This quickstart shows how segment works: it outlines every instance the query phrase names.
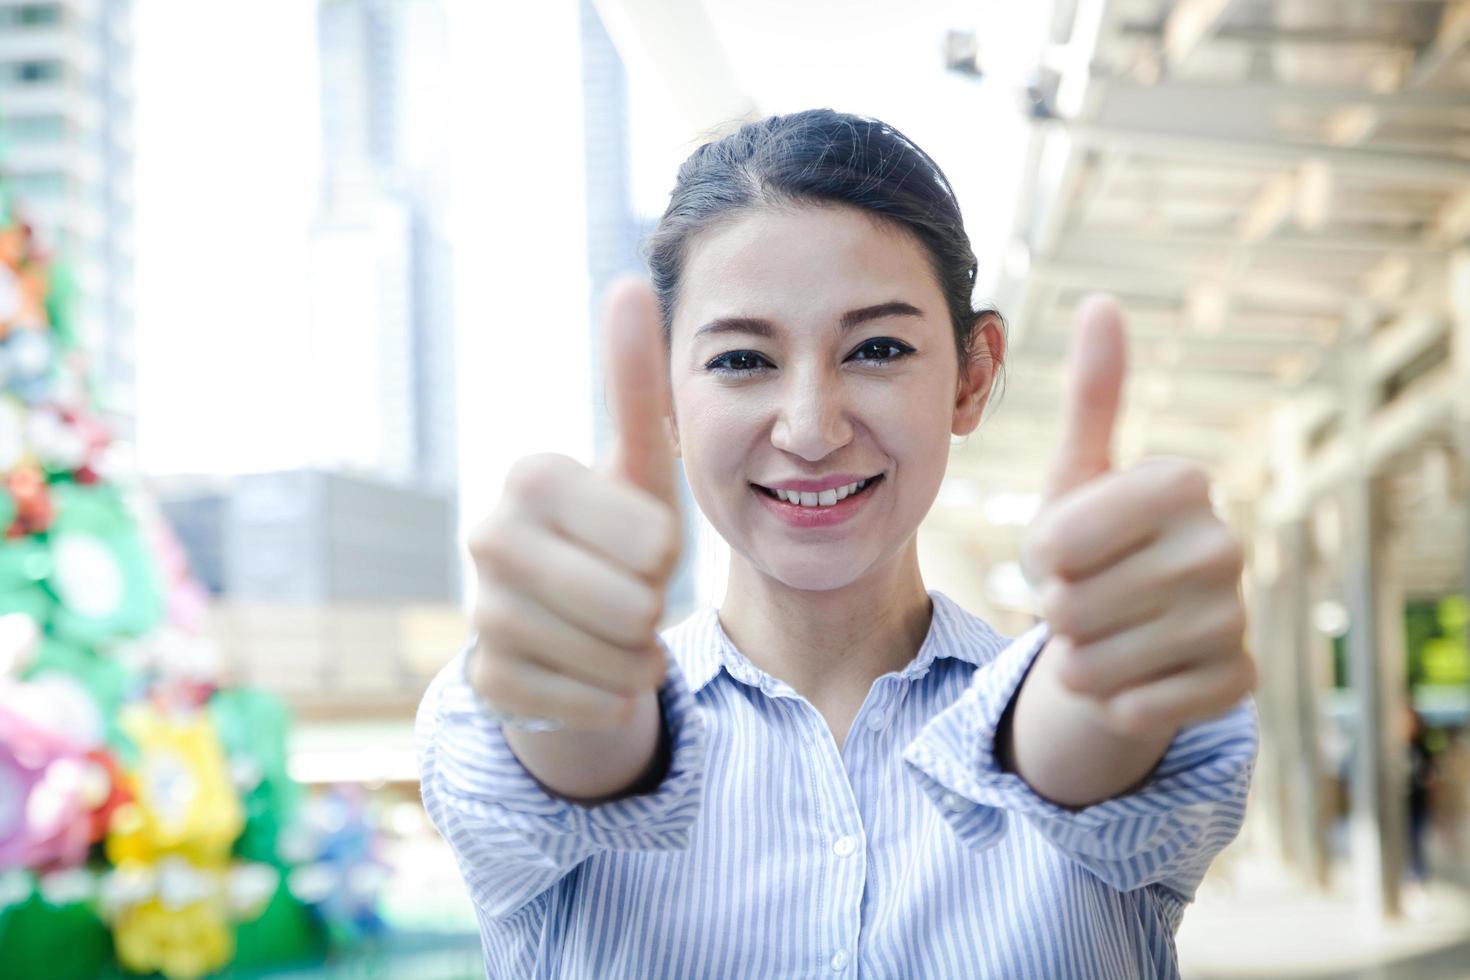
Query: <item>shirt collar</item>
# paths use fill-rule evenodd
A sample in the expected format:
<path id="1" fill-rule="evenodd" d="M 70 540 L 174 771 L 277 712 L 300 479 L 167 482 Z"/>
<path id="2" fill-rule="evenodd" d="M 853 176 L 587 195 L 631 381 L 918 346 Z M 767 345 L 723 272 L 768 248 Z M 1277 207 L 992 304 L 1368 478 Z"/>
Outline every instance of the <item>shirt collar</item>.
<path id="1" fill-rule="evenodd" d="M 734 679 L 753 686 L 764 687 L 776 680 L 752 663 L 734 644 L 720 624 L 717 607 L 705 606 L 674 627 L 666 641 L 692 693 L 697 693 L 714 679 L 723 667 Z M 915 656 L 898 674 L 903 680 L 913 680 L 925 675 L 937 658 L 954 658 L 977 666 L 993 657 L 1007 642 L 984 620 L 964 609 L 939 590 L 929 589 L 933 612 L 928 632 Z"/>

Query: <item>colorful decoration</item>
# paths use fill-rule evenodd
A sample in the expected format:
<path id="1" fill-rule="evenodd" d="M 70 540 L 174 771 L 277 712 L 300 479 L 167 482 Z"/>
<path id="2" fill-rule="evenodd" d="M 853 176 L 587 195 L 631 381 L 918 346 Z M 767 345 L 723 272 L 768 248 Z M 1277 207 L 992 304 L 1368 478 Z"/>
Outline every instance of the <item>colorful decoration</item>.
<path id="1" fill-rule="evenodd" d="M 132 481 L 98 409 L 87 354 L 75 342 L 71 275 L 48 254 L 15 204 L 0 172 L 0 648 L 0 972 L 7 980 L 134 973 L 193 979 L 237 965 L 256 968 L 324 953 L 330 936 L 346 943 L 379 930 L 374 901 L 385 876 L 362 799 L 336 794 L 304 807 L 302 790 L 286 774 L 286 709 L 268 694 L 222 688 L 220 650 L 204 633 L 207 598 L 155 502 Z"/>

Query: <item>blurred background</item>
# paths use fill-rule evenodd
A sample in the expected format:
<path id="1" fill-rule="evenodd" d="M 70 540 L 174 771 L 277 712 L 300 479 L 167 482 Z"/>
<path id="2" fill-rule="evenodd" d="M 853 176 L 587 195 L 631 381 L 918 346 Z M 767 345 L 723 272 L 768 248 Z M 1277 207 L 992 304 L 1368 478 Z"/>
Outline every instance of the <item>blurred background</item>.
<path id="1" fill-rule="evenodd" d="M 927 149 L 955 186 L 979 260 L 976 303 L 995 303 L 1010 321 L 1009 382 L 979 431 L 954 448 L 948 477 L 919 537 L 926 580 L 1012 634 L 1032 622 L 1017 556 L 1057 434 L 1064 357 L 1075 303 L 1091 289 L 1119 294 L 1129 314 L 1132 359 L 1116 462 L 1167 453 L 1202 461 L 1214 476 L 1217 507 L 1243 538 L 1263 740 L 1246 828 L 1214 866 L 1178 936 L 1186 977 L 1470 977 L 1470 3 L 1465 0 L 806 0 L 257 0 L 249 4 L 155 0 L 0 0 L 0 524 L 0 973 L 7 975 L 481 976 L 475 921 L 452 858 L 418 807 L 411 724 L 423 688 L 466 640 L 474 580 L 463 543 L 519 455 L 553 449 L 593 462 L 607 446 L 596 315 L 608 283 L 632 270 L 687 154 L 744 119 L 823 105 L 885 119 Z M 668 624 L 721 597 L 727 553 L 684 489 L 688 545 L 669 601 Z"/>

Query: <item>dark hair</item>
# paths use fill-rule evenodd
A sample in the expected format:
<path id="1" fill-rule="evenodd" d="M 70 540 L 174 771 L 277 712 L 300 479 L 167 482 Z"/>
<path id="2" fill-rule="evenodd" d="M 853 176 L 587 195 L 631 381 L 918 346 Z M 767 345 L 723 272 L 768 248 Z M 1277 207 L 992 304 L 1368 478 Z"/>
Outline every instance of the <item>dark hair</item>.
<path id="1" fill-rule="evenodd" d="M 961 372 L 972 355 L 972 345 L 981 321 L 993 316 L 1004 333 L 1007 322 L 994 307 L 971 308 L 977 265 L 953 190 L 938 164 L 895 128 L 878 120 L 824 108 L 774 116 L 741 125 L 732 133 L 699 146 L 680 167 L 670 201 L 656 228 L 639 244 L 661 309 L 666 350 L 670 343 L 674 309 L 690 237 L 724 219 L 755 208 L 835 203 L 850 205 L 913 234 L 925 250 L 950 313 Z"/>

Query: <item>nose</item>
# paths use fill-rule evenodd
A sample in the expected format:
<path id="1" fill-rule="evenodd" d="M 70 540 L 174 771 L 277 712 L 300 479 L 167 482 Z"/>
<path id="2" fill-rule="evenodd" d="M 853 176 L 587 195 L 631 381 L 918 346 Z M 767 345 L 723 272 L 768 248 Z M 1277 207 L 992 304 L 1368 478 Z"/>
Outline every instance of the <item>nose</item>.
<path id="1" fill-rule="evenodd" d="M 846 392 L 841 384 L 808 375 L 800 376 L 793 375 L 781 393 L 776 420 L 772 432 L 772 442 L 777 448 L 814 462 L 822 459 L 852 440 L 852 427 L 847 413 Z"/>

